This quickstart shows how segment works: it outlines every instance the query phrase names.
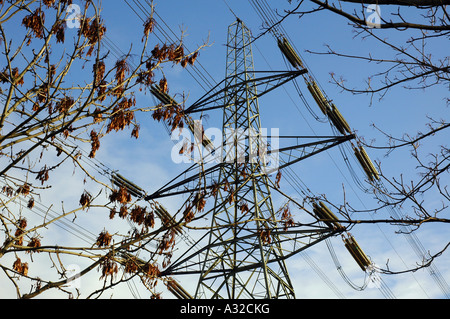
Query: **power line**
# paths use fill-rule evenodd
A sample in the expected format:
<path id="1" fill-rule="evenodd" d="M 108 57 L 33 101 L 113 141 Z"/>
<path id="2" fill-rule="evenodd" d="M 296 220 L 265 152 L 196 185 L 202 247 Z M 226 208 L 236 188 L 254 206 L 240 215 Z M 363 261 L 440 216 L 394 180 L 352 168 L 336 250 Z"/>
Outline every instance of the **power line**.
<path id="1" fill-rule="evenodd" d="M 276 25 L 276 17 L 273 16 L 273 13 L 266 1 L 263 1 L 262 5 L 256 1 L 251 1 L 252 4 L 260 17 L 269 24 Z M 283 30 L 281 24 L 279 30 L 278 27 L 274 28 L 274 33 L 279 35 L 281 33 L 288 37 L 286 32 Z M 148 16 L 150 14 L 139 1 L 134 1 L 139 8 Z M 344 158 L 345 161 L 350 170 L 353 172 L 352 168 L 348 161 L 348 157 L 345 154 Z M 127 0 L 126 2 L 139 17 L 143 20 L 143 18 L 133 9 Z M 303 100 L 304 98 L 300 91 L 298 85 L 296 85 L 296 88 Z M 236 16 L 236 15 L 229 6 L 228 3 L 224 0 L 226 5 L 227 5 L 232 13 Z M 167 33 L 165 33 L 165 37 L 173 42 L 173 41 Z M 161 17 L 161 21 L 168 27 L 162 18 Z M 196 77 L 191 74 L 196 81 L 198 82 Z M 352 173 L 352 178 L 357 176 L 353 173 Z M 170 28 L 168 29 L 175 35 Z M 206 89 L 201 85 L 203 89 L 207 90 Z M 342 148 L 341 150 L 343 152 L 345 151 Z M 178 40 L 180 39 L 175 36 Z M 361 182 L 359 185 L 362 186 Z M 204 81 L 207 83 L 209 81 Z M 335 163 L 336 167 L 338 165 Z M 344 155 L 345 153 L 341 153 Z"/>
<path id="2" fill-rule="evenodd" d="M 254 0 L 250 0 L 251 4 L 265 23 L 269 26 L 275 26 L 277 25 L 275 17 L 268 17 L 272 11 L 270 10 L 269 5 L 265 2 L 265 6 L 261 6 L 258 1 Z M 288 174 L 288 178 L 292 178 L 295 184 L 296 182 L 301 180 L 296 173 L 289 167 L 290 172 Z M 352 287 L 356 288 L 350 281 L 343 271 L 341 265 L 337 268 L 343 277 Z M 286 36 L 287 32 L 285 30 L 281 31 L 275 29 L 274 27 L 275 31 L 273 34 L 275 38 L 279 38 L 282 34 Z M 310 109 L 308 104 L 305 99 L 298 86 L 296 83 L 296 89 L 299 95 L 304 102 L 308 109 Z M 340 172 L 342 176 L 346 177 L 345 176 L 333 158 L 326 152 Z M 301 189 L 301 193 L 305 194 L 305 192 L 310 191 L 305 189 L 305 185 Z M 305 117 L 303 117 L 314 134 L 317 135 L 309 124 Z M 310 112 L 317 121 L 319 119 L 314 113 L 310 111 Z M 393 295 L 382 291 L 385 296 Z M 294 103 L 298 111 L 301 112 L 294 101 Z M 291 177 L 291 174 L 297 175 L 294 178 Z M 285 61 L 286 66 L 288 66 L 286 59 Z M 267 59 L 264 58 L 267 64 Z M 334 259 L 336 262 L 337 260 L 335 257 Z M 333 255 L 332 251 L 329 252 Z M 313 194 L 309 194 L 310 197 Z M 281 29 L 283 27 L 280 25 Z M 330 243 L 328 246 L 330 247 Z M 326 241 L 329 242 L 329 240 Z"/>
<path id="3" fill-rule="evenodd" d="M 257 0 L 249 0 L 262 19 L 269 26 L 274 26 L 273 28 L 275 31 L 271 33 L 277 38 L 281 33 L 289 39 L 287 32 L 283 29 L 282 25 L 277 23 L 277 20 L 269 6 L 265 0 L 261 0 L 264 5 L 260 5 Z M 450 289 L 448 285 L 440 273 L 437 269 L 434 264 L 429 269 L 431 275 L 448 299 L 450 293 Z M 425 250 L 415 234 L 408 228 L 408 232 L 404 234 L 408 237 L 409 235 L 413 238 L 407 238 L 408 241 L 413 249 L 416 253 L 419 258 L 425 259 Z M 356 181 L 358 181 L 355 177 L 354 172 L 350 165 L 349 166 L 348 158 L 343 151 L 343 146 L 340 146 L 341 151 L 346 163 L 350 170 L 352 175 Z M 396 211 L 392 208 L 394 212 L 393 217 L 399 218 L 401 215 L 395 212 Z M 357 183 L 363 190 L 367 192 L 367 189 L 363 188 L 361 183 Z M 378 187 L 382 187 L 381 182 L 377 182 Z M 291 40 L 291 45 L 295 46 Z M 302 57 L 302 62 L 306 65 L 303 59 Z"/>
<path id="4" fill-rule="evenodd" d="M 343 295 L 338 289 L 332 282 L 332 281 L 328 279 L 326 275 L 320 269 L 314 261 L 305 253 L 301 255 L 303 256 L 303 257 L 310 266 L 319 276 L 331 289 L 337 296 L 342 298 L 344 296 Z M 161 17 L 158 14 L 158 18 L 162 20 L 165 25 L 170 29 Z M 157 15 L 156 11 L 153 13 Z M 169 40 L 173 41 L 170 37 Z M 130 4 L 126 1 L 128 5 Z M 230 7 L 230 11 L 232 11 L 231 9 Z M 133 11 L 135 11 L 134 8 Z"/>
<path id="5" fill-rule="evenodd" d="M 309 262 L 310 266 L 313 267 L 316 272 L 316 273 L 321 274 L 321 277 L 324 278 L 324 276 L 323 272 L 319 271 L 321 270 L 317 268 L 317 265 L 315 268 L 313 263 Z M 330 283 L 330 281 L 325 280 L 326 283 L 327 281 L 329 285 Z M 143 18 L 138 15 L 141 19 L 142 21 L 142 19 Z M 334 288 L 335 293 L 336 292 L 336 288 Z M 131 5 L 126 1 L 129 6 Z M 136 11 L 132 8 L 134 12 Z M 339 296 L 339 293 L 336 294 Z M 147 11 L 147 15 L 149 14 Z M 297 88 L 298 90 L 298 85 Z M 172 39 L 171 41 L 173 41 Z M 306 104 L 306 101 L 305 102 Z"/>

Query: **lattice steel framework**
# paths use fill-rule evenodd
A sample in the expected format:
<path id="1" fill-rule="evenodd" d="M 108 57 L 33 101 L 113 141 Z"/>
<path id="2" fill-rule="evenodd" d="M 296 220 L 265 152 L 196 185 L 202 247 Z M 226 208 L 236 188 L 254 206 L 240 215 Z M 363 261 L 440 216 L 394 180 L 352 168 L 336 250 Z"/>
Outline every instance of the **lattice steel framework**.
<path id="1" fill-rule="evenodd" d="M 286 259 L 344 230 L 338 223 L 321 223 L 324 218 L 305 211 L 306 222 L 294 223 L 287 228 L 281 221 L 280 213 L 274 210 L 271 194 L 274 184 L 268 175 L 354 138 L 352 134 L 342 136 L 304 137 L 285 137 L 296 141 L 292 145 L 276 148 L 268 144 L 262 133 L 258 101 L 260 97 L 297 77 L 306 73 L 305 69 L 290 71 L 255 71 L 251 43 L 252 35 L 242 21 L 238 20 L 228 28 L 226 78 L 184 111 L 186 115 L 218 109 L 223 109 L 223 144 L 214 151 L 219 153 L 222 161 L 209 167 L 196 163 L 144 199 L 150 200 L 183 194 L 193 194 L 203 190 L 217 189 L 212 206 L 203 214 L 212 220 L 204 235 L 189 243 L 187 248 L 160 275 L 178 278 L 184 275 L 198 275 L 198 282 L 194 291 L 186 291 L 178 285 L 172 290 L 178 298 L 224 298 L 228 299 L 249 298 L 295 298 L 293 286 L 285 263 Z M 210 183 L 199 188 L 199 180 Z M 173 101 L 160 98 L 165 104 Z M 280 159 L 275 166 L 273 160 Z"/>
<path id="2" fill-rule="evenodd" d="M 233 202 L 229 200 L 229 192 L 219 189 L 214 206 L 209 245 L 199 282 L 195 297 L 204 298 L 224 297 L 232 299 L 251 296 L 257 298 L 294 297 L 294 292 L 283 257 L 283 253 L 278 236 L 272 236 L 271 243 L 263 242 L 262 232 L 276 228 L 276 220 L 267 175 L 261 173 L 265 164 L 262 157 L 254 156 L 262 146 L 261 127 L 253 60 L 250 42 L 251 34 L 241 21 L 237 21 L 229 27 L 228 38 L 226 84 L 227 89 L 225 96 L 228 105 L 224 107 L 223 118 L 223 139 L 228 147 L 223 155 L 224 165 L 219 172 L 219 184 L 229 184 L 234 190 Z M 236 84 L 248 83 L 243 90 Z M 240 209 L 240 205 L 247 205 L 248 211 Z M 247 266 L 249 271 L 236 272 L 237 269 L 245 269 Z M 268 260 L 278 260 L 269 265 Z M 239 241 L 233 240 L 240 237 Z"/>

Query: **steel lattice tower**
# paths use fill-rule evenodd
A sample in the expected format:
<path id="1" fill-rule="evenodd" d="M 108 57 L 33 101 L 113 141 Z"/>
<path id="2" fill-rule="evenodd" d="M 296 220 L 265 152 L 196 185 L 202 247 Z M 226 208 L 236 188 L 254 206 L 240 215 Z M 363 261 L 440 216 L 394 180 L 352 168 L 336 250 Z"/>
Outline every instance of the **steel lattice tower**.
<path id="1" fill-rule="evenodd" d="M 216 164 L 195 163 L 152 194 L 145 196 L 145 200 L 151 201 L 166 197 L 188 194 L 211 193 L 215 188 L 214 203 L 201 215 L 209 217 L 211 221 L 204 234 L 188 243 L 186 249 L 160 274 L 167 277 L 198 276 L 198 282 L 195 289 L 186 290 L 174 279 L 168 289 L 179 298 L 224 298 L 228 299 L 249 298 L 296 298 L 285 262 L 289 258 L 328 238 L 343 233 L 343 227 L 337 222 L 322 222 L 323 220 L 336 219 L 332 213 L 320 216 L 304 210 L 304 221 L 285 226 L 280 213 L 274 209 L 271 194 L 275 184 L 269 177 L 285 168 L 354 138 L 353 134 L 338 136 L 278 136 L 279 140 L 288 140 L 288 146 L 268 144 L 261 126 L 258 99 L 268 93 L 301 75 L 305 76 L 308 71 L 303 68 L 281 71 L 255 71 L 251 43 L 252 37 L 249 29 L 239 19 L 228 28 L 226 67 L 226 77 L 203 96 L 184 110 L 186 116 L 217 110 L 223 111 L 223 133 L 222 145 L 212 147 L 211 140 L 205 139 L 192 122 L 188 125 L 195 137 L 199 132 L 201 144 L 208 149 L 214 148 L 221 160 Z M 183 239 L 182 221 L 177 214 L 183 211 L 183 207 L 173 216 L 160 205 L 157 212 L 162 220 L 173 220 L 179 235 Z M 173 105 L 176 101 L 156 87 L 151 91 L 164 105 Z"/>
<path id="2" fill-rule="evenodd" d="M 223 155 L 224 164 L 219 172 L 219 183 L 228 185 L 235 191 L 232 202 L 229 198 L 229 192 L 219 189 L 214 206 L 209 244 L 205 260 L 215 260 L 204 263 L 196 293 L 197 298 L 240 298 L 244 297 L 267 298 L 294 297 L 294 292 L 283 258 L 283 252 L 277 236 L 273 236 L 270 243 L 264 242 L 261 235 L 265 230 L 277 228 L 275 215 L 267 175 L 261 173 L 265 164 L 260 156 L 254 156 L 262 146 L 261 127 L 252 53 L 250 43 L 252 34 L 239 19 L 229 27 L 228 36 L 226 86 L 225 98 L 228 105 L 224 107 L 223 118 L 223 139 L 228 147 Z M 244 89 L 239 88 L 238 83 L 248 83 Z M 247 205 L 248 210 L 242 210 L 242 205 Z M 268 260 L 279 260 L 269 265 Z M 236 237 L 242 240 L 236 241 Z M 245 272 L 246 267 L 250 270 Z"/>

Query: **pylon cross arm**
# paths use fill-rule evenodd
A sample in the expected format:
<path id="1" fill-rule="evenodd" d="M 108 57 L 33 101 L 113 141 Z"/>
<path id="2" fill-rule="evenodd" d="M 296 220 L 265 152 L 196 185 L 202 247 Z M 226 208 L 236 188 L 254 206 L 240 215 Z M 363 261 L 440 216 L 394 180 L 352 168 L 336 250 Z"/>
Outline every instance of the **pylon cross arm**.
<path id="1" fill-rule="evenodd" d="M 266 94 L 301 75 L 307 73 L 306 68 L 301 70 L 287 71 L 253 71 L 258 77 L 233 81 L 233 79 L 239 79 L 240 74 L 235 75 L 226 78 L 209 91 L 202 97 L 185 110 L 185 114 L 187 114 L 222 108 L 234 101 L 237 93 L 244 91 L 247 86 L 251 85 L 259 88 L 255 98 L 258 98 Z M 230 92 L 234 92 L 236 94 L 230 94 Z M 223 101 L 229 101 L 229 103 L 225 102 Z"/>

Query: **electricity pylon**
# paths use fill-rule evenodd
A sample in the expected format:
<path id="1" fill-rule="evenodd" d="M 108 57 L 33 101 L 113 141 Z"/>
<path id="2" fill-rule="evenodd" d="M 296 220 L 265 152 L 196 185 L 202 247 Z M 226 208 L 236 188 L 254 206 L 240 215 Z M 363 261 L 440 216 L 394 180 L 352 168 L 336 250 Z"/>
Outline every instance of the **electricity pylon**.
<path id="1" fill-rule="evenodd" d="M 220 159 L 219 163 L 207 168 L 198 164 L 193 165 L 157 191 L 147 196 L 147 200 L 188 193 L 195 193 L 207 189 L 216 191 L 213 206 L 204 214 L 212 220 L 206 233 L 194 243 L 166 269 L 162 272 L 162 276 L 198 275 L 198 285 L 191 294 L 176 288 L 178 297 L 209 298 L 295 298 L 295 292 L 285 263 L 286 259 L 322 241 L 344 231 L 334 215 L 317 215 L 305 211 L 305 223 L 289 223 L 289 217 L 275 210 L 272 202 L 271 189 L 278 187 L 268 177 L 288 166 L 354 138 L 352 134 L 341 136 L 317 137 L 311 142 L 276 148 L 267 143 L 261 128 L 258 98 L 308 71 L 304 69 L 292 71 L 261 72 L 254 69 L 250 30 L 238 19 L 228 29 L 226 76 L 218 85 L 185 110 L 186 115 L 218 109 L 223 109 L 223 142 L 216 151 Z M 284 151 L 289 152 L 289 159 L 280 159 Z M 198 180 L 211 182 L 198 188 Z"/>
<path id="2" fill-rule="evenodd" d="M 255 155 L 264 147 L 261 132 L 261 126 L 252 52 L 249 43 L 251 39 L 250 31 L 239 20 L 229 27 L 227 55 L 227 66 L 225 99 L 229 102 L 223 109 L 223 140 L 228 147 L 223 154 L 223 160 L 226 164 L 220 168 L 218 184 L 228 184 L 233 190 L 234 199 L 230 200 L 230 193 L 220 188 L 215 199 L 211 227 L 214 231 L 210 232 L 209 242 L 195 297 L 215 298 L 221 296 L 233 299 L 250 295 L 257 298 L 294 297 L 294 290 L 283 258 L 283 253 L 278 236 L 272 236 L 270 243 L 263 241 L 263 233 L 276 228 L 276 219 L 267 175 L 261 173 L 266 165 L 264 157 Z M 249 272 L 236 272 L 249 266 Z M 238 83 L 248 83 L 242 90 Z M 277 260 L 269 265 L 268 260 Z M 242 209 L 242 205 L 246 205 L 246 209 Z M 256 263 L 261 267 L 253 267 Z"/>

